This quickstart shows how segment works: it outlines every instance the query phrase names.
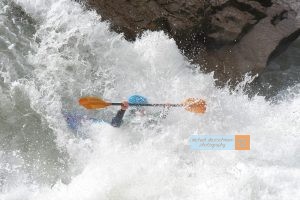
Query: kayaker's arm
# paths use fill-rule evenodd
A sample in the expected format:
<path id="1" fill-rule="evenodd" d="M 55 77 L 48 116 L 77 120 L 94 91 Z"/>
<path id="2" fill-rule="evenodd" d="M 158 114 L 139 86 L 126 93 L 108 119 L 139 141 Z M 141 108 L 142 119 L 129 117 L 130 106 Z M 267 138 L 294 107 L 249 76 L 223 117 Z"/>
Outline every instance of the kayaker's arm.
<path id="1" fill-rule="evenodd" d="M 111 125 L 115 127 L 120 127 L 123 121 L 122 119 L 123 119 L 126 109 L 127 111 L 128 106 L 129 106 L 127 101 L 124 101 L 121 106 L 121 109 L 119 110 L 114 118 L 112 118 Z"/>
<path id="2" fill-rule="evenodd" d="M 115 127 L 120 127 L 123 121 L 124 120 L 122 120 L 126 110 L 124 110 L 120 109 L 117 113 L 115 117 L 112 118 L 111 125 Z"/>

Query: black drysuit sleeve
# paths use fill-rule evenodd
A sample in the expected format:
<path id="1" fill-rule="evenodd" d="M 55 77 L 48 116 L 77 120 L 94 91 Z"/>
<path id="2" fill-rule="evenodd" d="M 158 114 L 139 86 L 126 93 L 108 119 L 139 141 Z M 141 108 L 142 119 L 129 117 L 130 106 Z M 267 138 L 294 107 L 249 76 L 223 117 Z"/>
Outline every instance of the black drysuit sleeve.
<path id="1" fill-rule="evenodd" d="M 118 111 L 115 117 L 112 118 L 111 125 L 114 127 L 120 127 L 123 121 L 124 120 L 122 120 L 125 113 L 125 110 L 122 110 L 122 109 Z"/>

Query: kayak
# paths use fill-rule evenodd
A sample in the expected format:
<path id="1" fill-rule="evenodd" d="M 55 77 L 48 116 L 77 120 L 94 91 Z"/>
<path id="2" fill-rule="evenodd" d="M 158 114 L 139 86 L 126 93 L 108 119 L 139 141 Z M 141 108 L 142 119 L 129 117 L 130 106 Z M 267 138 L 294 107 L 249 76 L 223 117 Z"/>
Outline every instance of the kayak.
<path id="1" fill-rule="evenodd" d="M 92 118 L 88 117 L 85 115 L 78 113 L 65 113 L 63 114 L 67 123 L 68 127 L 72 130 L 77 132 L 83 125 L 84 124 L 88 123 L 92 123 L 103 124 L 103 123 L 108 124 L 108 123 L 101 119 Z"/>

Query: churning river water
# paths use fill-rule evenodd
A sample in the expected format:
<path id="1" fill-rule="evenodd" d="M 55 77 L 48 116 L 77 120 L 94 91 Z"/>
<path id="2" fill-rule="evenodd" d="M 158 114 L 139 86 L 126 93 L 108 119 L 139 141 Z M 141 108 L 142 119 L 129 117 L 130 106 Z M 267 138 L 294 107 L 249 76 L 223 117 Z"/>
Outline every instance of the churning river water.
<path id="1" fill-rule="evenodd" d="M 280 98 L 276 103 L 265 100 L 264 96 L 248 97 L 243 88 L 252 79 L 248 77 L 232 92 L 226 87 L 221 89 L 215 86 L 212 74 L 205 74 L 183 56 L 173 40 L 161 32 L 147 32 L 134 42 L 128 42 L 119 34 L 110 31 L 108 22 L 101 22 L 99 15 L 92 11 L 87 11 L 79 4 L 70 0 L 0 0 L 0 200 L 79 200 L 120 199 L 124 200 L 141 199 L 273 199 L 300 199 L 300 84 L 294 84 L 278 94 Z M 78 136 L 68 127 L 63 113 L 80 113 L 95 118 L 110 120 L 118 108 L 109 108 L 105 110 L 86 110 L 78 105 L 78 99 L 83 96 L 94 95 L 112 101 L 120 101 L 135 93 L 145 95 L 150 102 L 158 103 L 171 102 L 178 103 L 189 97 L 198 97 L 206 100 L 208 106 L 205 115 L 196 115 L 179 108 L 172 109 L 167 118 L 154 127 L 148 128 L 138 124 L 134 126 L 125 126 L 117 129 L 105 124 L 86 123 L 80 128 L 84 136 Z M 251 151 L 193 151 L 189 148 L 188 139 L 193 134 L 213 134 L 222 135 L 251 134 Z"/>

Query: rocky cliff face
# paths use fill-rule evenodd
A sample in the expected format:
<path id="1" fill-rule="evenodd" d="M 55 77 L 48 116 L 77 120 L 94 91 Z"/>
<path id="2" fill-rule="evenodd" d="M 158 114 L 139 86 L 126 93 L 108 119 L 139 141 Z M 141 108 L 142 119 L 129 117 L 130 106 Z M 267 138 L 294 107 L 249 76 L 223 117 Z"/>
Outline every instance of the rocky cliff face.
<path id="1" fill-rule="evenodd" d="M 185 54 L 189 58 L 195 62 L 201 64 L 206 72 L 215 71 L 215 75 L 221 83 L 230 79 L 233 83 L 247 72 L 254 74 L 259 73 L 264 69 L 268 62 L 278 55 L 294 40 L 300 35 L 300 22 L 297 22 L 297 14 L 296 9 L 284 4 L 269 0 L 157 0 L 87 0 L 88 5 L 92 8 L 97 10 L 104 20 L 109 20 L 112 24 L 112 29 L 118 32 L 123 32 L 127 40 L 133 40 L 145 30 L 162 30 L 176 41 L 178 46 Z"/>

